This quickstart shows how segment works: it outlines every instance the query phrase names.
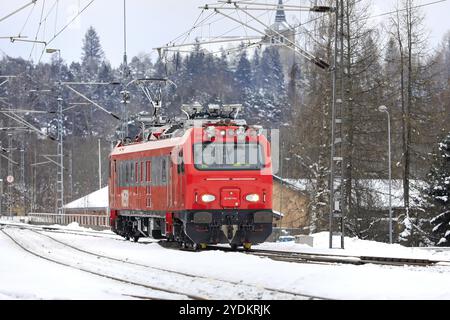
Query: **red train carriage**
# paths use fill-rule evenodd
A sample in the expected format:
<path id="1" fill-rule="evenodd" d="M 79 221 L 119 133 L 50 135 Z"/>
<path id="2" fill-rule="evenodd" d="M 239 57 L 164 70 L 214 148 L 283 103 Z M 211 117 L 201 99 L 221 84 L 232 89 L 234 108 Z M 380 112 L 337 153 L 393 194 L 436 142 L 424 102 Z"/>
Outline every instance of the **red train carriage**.
<path id="1" fill-rule="evenodd" d="M 273 216 L 272 205 L 272 169 L 270 144 L 259 128 L 247 126 L 243 120 L 203 119 L 201 120 L 188 120 L 183 123 L 164 125 L 145 130 L 138 140 L 127 145 L 119 143 L 110 155 L 110 170 L 109 191 L 111 225 L 114 231 L 128 239 L 132 238 L 136 241 L 141 237 L 165 238 L 193 248 L 204 247 L 208 244 L 228 243 L 233 247 L 243 246 L 248 249 L 251 245 L 264 242 L 271 233 Z"/>

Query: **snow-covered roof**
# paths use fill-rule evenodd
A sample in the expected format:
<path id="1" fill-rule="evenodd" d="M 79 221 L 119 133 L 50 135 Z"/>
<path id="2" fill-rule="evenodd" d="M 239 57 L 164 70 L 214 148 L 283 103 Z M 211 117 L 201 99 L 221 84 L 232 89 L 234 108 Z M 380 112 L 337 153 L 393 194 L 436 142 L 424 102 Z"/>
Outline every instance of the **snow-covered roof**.
<path id="1" fill-rule="evenodd" d="M 371 195 L 371 206 L 379 208 L 388 208 L 389 204 L 389 179 L 361 179 L 353 181 L 353 187 Z M 422 205 L 421 189 L 426 186 L 426 182 L 418 180 L 410 180 L 410 190 L 411 206 Z M 283 179 L 275 177 L 292 187 L 300 191 L 311 192 L 314 188 L 315 180 L 305 179 Z M 392 180 L 392 206 L 398 208 L 403 207 L 403 180 Z M 361 204 L 368 205 L 370 199 L 362 199 Z"/>
<path id="2" fill-rule="evenodd" d="M 105 187 L 92 193 L 84 197 L 74 201 L 64 206 L 67 209 L 103 209 L 108 207 L 109 200 L 108 197 L 108 187 Z"/>

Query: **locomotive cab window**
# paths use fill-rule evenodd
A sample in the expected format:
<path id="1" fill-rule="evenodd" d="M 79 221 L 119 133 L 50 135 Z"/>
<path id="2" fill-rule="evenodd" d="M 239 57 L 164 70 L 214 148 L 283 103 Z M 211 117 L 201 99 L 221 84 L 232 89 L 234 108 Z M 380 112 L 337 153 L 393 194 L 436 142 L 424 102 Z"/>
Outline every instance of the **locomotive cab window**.
<path id="1" fill-rule="evenodd" d="M 199 170 L 259 170 L 263 168 L 265 163 L 263 155 L 262 145 L 255 143 L 230 143 L 226 144 L 213 142 L 213 143 L 194 144 L 194 161 L 195 167 Z"/>

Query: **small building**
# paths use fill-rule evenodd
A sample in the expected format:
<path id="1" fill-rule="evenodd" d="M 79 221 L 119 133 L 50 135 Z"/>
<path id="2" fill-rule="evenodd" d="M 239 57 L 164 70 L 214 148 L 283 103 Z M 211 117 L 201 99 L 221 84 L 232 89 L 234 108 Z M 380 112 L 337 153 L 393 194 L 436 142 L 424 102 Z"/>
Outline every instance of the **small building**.
<path id="1" fill-rule="evenodd" d="M 89 194 L 84 197 L 69 203 L 64 206 L 66 214 L 78 214 L 101 215 L 108 215 L 109 210 L 108 209 L 109 204 L 108 193 L 109 187 L 105 187 L 90 194 Z"/>
<path id="2" fill-rule="evenodd" d="M 276 227 L 292 229 L 303 228 L 307 227 L 309 222 L 308 208 L 309 200 L 309 196 L 306 191 L 291 183 L 276 176 L 273 176 L 273 210 L 282 213 L 283 217 L 279 221 L 275 222 Z"/>

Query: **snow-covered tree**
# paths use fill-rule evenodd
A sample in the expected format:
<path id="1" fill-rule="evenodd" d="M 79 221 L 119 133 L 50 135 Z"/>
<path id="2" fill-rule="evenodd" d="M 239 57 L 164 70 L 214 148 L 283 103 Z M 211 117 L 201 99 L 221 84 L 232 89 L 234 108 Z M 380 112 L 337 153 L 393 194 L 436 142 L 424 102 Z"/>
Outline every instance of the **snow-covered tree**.
<path id="1" fill-rule="evenodd" d="M 241 93 L 245 93 L 246 89 L 250 89 L 252 86 L 252 70 L 250 62 L 248 59 L 246 51 L 244 51 L 241 56 L 236 70 L 234 75 L 237 87 L 237 88 Z"/>
<path id="2" fill-rule="evenodd" d="M 99 37 L 95 29 L 91 26 L 87 31 L 83 40 L 82 55 L 82 68 L 89 80 L 94 80 L 97 74 L 104 57 L 104 54 L 101 46 Z"/>
<path id="3" fill-rule="evenodd" d="M 439 146 L 439 155 L 435 165 L 430 174 L 430 186 L 428 192 L 433 204 L 436 209 L 437 215 L 431 222 L 434 227 L 433 229 L 433 233 L 438 239 L 436 244 L 442 246 L 450 246 L 450 133 Z"/>

